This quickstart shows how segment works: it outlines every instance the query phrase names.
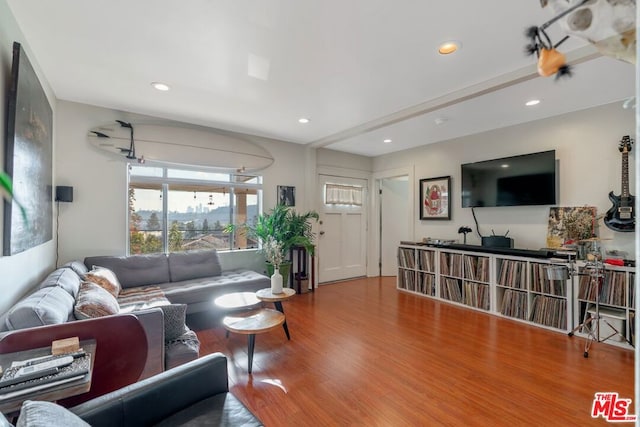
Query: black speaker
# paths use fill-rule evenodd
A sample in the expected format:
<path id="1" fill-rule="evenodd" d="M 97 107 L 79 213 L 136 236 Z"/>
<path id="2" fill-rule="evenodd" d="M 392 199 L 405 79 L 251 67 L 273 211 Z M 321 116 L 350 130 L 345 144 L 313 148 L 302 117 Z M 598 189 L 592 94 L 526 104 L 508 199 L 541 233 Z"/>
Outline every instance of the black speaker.
<path id="1" fill-rule="evenodd" d="M 55 199 L 56 201 L 67 202 L 73 202 L 73 187 L 69 186 L 56 186 L 56 195 Z"/>

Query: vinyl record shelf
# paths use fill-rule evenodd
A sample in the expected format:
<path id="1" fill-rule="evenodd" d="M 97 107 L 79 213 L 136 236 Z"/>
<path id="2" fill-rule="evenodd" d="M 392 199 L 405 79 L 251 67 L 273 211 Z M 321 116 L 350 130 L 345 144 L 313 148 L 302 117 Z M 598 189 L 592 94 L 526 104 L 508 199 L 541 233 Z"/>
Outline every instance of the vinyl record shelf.
<path id="1" fill-rule="evenodd" d="M 397 289 L 473 309 L 559 332 L 568 333 L 578 324 L 582 323 L 595 306 L 595 298 L 599 298 L 600 315 L 621 331 L 631 342 L 635 342 L 634 320 L 635 316 L 634 282 L 635 268 L 629 267 L 605 266 L 605 279 L 599 291 L 590 284 L 587 276 L 577 276 L 572 290 L 572 280 L 548 280 L 546 272 L 550 266 L 568 266 L 567 260 L 552 258 L 532 258 L 420 245 L 401 244 L 398 248 L 398 266 Z M 604 343 L 630 348 L 623 338 L 613 336 Z M 609 332 L 601 325 L 603 338 Z M 585 268 L 578 260 L 578 269 Z"/>

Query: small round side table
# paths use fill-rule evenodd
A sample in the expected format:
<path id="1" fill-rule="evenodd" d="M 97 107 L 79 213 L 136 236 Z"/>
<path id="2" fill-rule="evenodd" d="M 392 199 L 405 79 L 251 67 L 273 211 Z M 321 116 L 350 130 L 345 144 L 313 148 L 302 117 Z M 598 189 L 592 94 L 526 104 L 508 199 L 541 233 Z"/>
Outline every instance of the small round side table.
<path id="1" fill-rule="evenodd" d="M 295 295 L 296 291 L 290 288 L 283 288 L 283 292 L 278 294 L 271 293 L 271 288 L 265 288 L 257 291 L 255 295 L 260 301 L 267 302 L 273 302 L 275 307 L 278 311 L 284 315 L 284 310 L 281 302 Z M 284 330 L 288 340 L 290 340 L 290 335 L 285 317 L 283 325 Z"/>

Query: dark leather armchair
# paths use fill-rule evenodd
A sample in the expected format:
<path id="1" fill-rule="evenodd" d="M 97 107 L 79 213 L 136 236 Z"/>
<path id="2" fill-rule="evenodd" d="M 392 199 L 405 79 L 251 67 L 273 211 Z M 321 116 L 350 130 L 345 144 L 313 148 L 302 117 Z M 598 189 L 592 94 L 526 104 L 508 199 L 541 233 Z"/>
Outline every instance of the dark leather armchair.
<path id="1" fill-rule="evenodd" d="M 228 391 L 227 358 L 219 352 L 192 361 L 131 385 L 101 396 L 69 409 L 94 427 L 107 426 L 137 426 L 160 425 L 173 426 L 186 425 L 243 426 L 262 426 L 261 422 L 236 398 Z"/>

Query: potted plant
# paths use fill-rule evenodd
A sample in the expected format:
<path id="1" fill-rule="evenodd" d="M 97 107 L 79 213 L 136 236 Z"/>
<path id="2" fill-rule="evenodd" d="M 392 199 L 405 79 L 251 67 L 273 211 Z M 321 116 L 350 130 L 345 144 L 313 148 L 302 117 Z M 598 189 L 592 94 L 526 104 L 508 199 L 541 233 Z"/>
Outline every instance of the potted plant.
<path id="1" fill-rule="evenodd" d="M 282 265 L 284 261 L 285 255 L 282 250 L 282 244 L 273 237 L 269 236 L 263 245 L 263 249 L 266 259 L 272 266 L 274 271 L 271 275 L 271 292 L 274 294 L 278 294 L 282 293 L 283 281 L 283 277 L 279 271 L 279 269 Z"/>
<path id="2" fill-rule="evenodd" d="M 258 240 L 263 247 L 270 237 L 280 243 L 280 248 L 285 259 L 291 248 L 297 246 L 303 246 L 312 256 L 314 252 L 314 237 L 311 220 L 319 220 L 318 212 L 312 211 L 304 213 L 299 213 L 290 207 L 280 204 L 269 211 L 258 215 L 254 224 L 230 225 L 226 227 L 225 232 L 238 232 L 243 233 L 248 237 Z M 291 261 L 283 261 L 279 268 L 284 278 L 288 277 Z M 267 269 L 269 275 L 273 275 L 273 267 L 269 262 Z"/>
<path id="3" fill-rule="evenodd" d="M 27 223 L 26 210 L 23 205 L 13 198 L 13 187 L 11 177 L 3 171 L 0 171 L 0 193 L 6 200 L 11 201 L 11 200 L 15 201 L 19 209 L 23 220 L 26 225 Z"/>

